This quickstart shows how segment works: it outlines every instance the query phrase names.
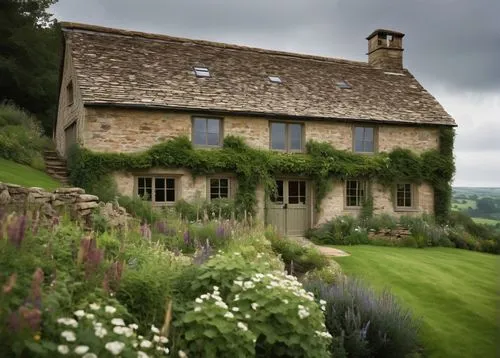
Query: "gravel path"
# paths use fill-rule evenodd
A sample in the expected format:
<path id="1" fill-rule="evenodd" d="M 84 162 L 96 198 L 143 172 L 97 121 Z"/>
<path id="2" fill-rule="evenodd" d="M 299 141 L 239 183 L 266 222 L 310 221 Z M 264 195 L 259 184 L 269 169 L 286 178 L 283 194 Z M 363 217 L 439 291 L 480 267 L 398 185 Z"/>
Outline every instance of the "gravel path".
<path id="1" fill-rule="evenodd" d="M 350 254 L 342 250 L 330 247 L 323 246 L 317 245 L 313 243 L 307 239 L 302 237 L 296 237 L 292 238 L 289 238 L 298 241 L 304 245 L 310 246 L 314 246 L 316 248 L 323 254 L 326 256 L 333 256 L 337 257 L 346 256 L 350 256 Z"/>

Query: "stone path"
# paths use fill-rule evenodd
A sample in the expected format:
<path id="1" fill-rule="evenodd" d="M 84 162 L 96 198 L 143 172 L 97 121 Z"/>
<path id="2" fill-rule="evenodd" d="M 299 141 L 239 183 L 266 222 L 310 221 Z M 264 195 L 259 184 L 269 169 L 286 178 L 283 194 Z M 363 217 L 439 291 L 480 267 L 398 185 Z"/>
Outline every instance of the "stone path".
<path id="1" fill-rule="evenodd" d="M 320 252 L 326 256 L 333 256 L 337 257 L 346 256 L 350 256 L 350 254 L 342 250 L 330 247 L 323 246 L 317 245 L 313 243 L 307 239 L 303 237 L 297 237 L 295 238 L 290 238 L 298 241 L 304 245 L 311 246 L 313 246 L 319 250 Z"/>

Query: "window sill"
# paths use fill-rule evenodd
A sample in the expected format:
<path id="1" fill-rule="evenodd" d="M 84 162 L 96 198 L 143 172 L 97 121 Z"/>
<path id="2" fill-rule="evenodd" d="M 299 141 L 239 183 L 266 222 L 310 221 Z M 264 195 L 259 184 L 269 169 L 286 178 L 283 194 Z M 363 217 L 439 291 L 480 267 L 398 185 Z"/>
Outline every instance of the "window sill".
<path id="1" fill-rule="evenodd" d="M 356 154 L 367 155 L 375 155 L 378 153 L 376 152 L 358 152 L 353 150 L 352 152 Z"/>
<path id="2" fill-rule="evenodd" d="M 409 208 L 401 207 L 397 207 L 393 209 L 395 210 L 393 211 L 398 212 L 419 212 L 420 210 L 416 208 Z"/>
<path id="3" fill-rule="evenodd" d="M 362 209 L 362 207 L 360 206 L 344 206 L 344 210 L 351 211 L 358 211 Z"/>
<path id="4" fill-rule="evenodd" d="M 220 149 L 224 146 L 222 145 L 206 145 L 194 144 L 194 143 L 192 144 L 195 149 Z"/>

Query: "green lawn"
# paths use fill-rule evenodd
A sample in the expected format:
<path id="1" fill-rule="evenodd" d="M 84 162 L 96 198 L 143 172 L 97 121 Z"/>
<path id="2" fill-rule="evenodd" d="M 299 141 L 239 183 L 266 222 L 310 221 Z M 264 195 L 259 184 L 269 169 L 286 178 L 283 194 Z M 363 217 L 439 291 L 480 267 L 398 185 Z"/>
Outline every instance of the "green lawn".
<path id="1" fill-rule="evenodd" d="M 489 219 L 487 218 L 472 217 L 472 220 L 477 223 L 480 224 L 495 225 L 498 223 L 500 223 L 500 220 Z"/>
<path id="2" fill-rule="evenodd" d="M 452 209 L 461 210 L 467 210 L 469 207 L 473 209 L 476 209 L 476 201 L 474 200 L 467 199 L 466 198 L 465 203 L 460 203 L 465 199 L 459 199 L 459 203 L 453 202 L 452 203 Z"/>
<path id="3" fill-rule="evenodd" d="M 388 287 L 406 306 L 411 308 L 416 316 L 421 318 L 423 323 L 422 338 L 430 357 L 498 357 L 500 346 L 500 256 L 447 248 L 431 248 L 423 249 L 379 247 L 373 246 L 334 246 L 351 253 L 352 256 L 335 258 L 341 265 L 345 274 L 360 277 L 377 289 Z"/>
<path id="4" fill-rule="evenodd" d="M 52 190 L 62 185 L 45 173 L 30 167 L 0 158 L 0 182 L 10 183 L 28 187 L 40 187 L 48 190 Z"/>

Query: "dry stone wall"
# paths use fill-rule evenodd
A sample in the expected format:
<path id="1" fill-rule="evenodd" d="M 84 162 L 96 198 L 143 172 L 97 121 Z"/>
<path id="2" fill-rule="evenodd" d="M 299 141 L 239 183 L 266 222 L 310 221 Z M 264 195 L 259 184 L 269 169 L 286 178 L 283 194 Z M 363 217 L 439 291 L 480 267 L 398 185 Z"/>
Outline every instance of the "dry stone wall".
<path id="1" fill-rule="evenodd" d="M 0 182 L 0 207 L 8 206 L 15 207 L 26 207 L 26 205 L 32 205 L 41 208 L 41 211 L 47 216 L 56 216 L 59 208 L 66 207 L 80 218 L 85 219 L 99 206 L 99 199 L 97 196 L 86 194 L 83 188 L 59 188 L 52 192 L 49 192 L 41 188 L 36 187 L 26 188 L 18 185 Z"/>

